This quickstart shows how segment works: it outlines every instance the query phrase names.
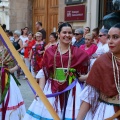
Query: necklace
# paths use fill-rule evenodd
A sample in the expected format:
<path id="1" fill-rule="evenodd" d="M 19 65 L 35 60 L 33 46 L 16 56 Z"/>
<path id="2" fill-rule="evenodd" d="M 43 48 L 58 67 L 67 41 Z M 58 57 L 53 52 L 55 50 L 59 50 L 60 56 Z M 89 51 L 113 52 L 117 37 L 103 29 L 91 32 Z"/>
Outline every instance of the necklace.
<path id="1" fill-rule="evenodd" d="M 119 69 L 117 63 L 116 58 L 113 54 L 112 52 L 112 59 L 113 71 L 114 77 L 116 88 L 118 92 L 119 96 L 119 103 L 120 101 L 120 80 Z M 117 72 L 117 73 L 116 74 L 116 72 Z M 117 77 L 116 78 L 116 76 L 117 76 Z"/>
<path id="2" fill-rule="evenodd" d="M 63 69 L 63 63 L 62 58 L 62 54 L 61 49 L 59 44 L 59 46 L 60 58 L 62 67 Z M 70 51 L 70 46 L 69 46 L 67 51 Z M 68 61 L 68 68 L 69 66 L 69 59 Z"/>
<path id="3" fill-rule="evenodd" d="M 60 43 L 57 48 L 54 56 L 54 76 L 56 76 L 56 71 L 55 73 L 56 69 L 56 58 L 58 50 L 59 48 L 60 53 L 60 57 L 62 68 L 63 69 L 64 68 L 62 58 L 62 54 L 60 49 L 60 45 L 59 47 Z M 67 80 L 69 73 L 69 71 L 71 63 L 71 50 L 69 45 L 68 49 L 69 53 L 68 64 L 67 71 L 65 71 L 66 75 L 66 77 L 65 82 Z M 65 83 L 64 82 L 60 83 L 60 82 L 57 83 L 61 85 Z M 63 70 L 63 72 L 64 72 L 64 71 Z"/>
<path id="4" fill-rule="evenodd" d="M 115 58 L 120 60 L 120 58 L 115 56 L 116 55 L 113 55 Z"/>

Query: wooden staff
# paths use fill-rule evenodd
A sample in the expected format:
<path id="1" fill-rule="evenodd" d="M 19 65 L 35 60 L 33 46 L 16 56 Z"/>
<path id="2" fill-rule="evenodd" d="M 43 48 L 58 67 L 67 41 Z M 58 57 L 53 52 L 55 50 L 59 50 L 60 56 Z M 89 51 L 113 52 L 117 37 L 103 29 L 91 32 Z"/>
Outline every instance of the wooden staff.
<path id="1" fill-rule="evenodd" d="M 20 57 L 19 53 L 17 52 L 9 39 L 1 27 L 0 28 L 0 34 L 4 40 L 7 45 L 7 46 L 18 63 L 18 64 L 24 72 L 28 79 L 30 83 L 36 92 L 38 96 L 39 96 L 41 100 L 44 104 L 54 119 L 55 120 L 60 120 L 60 119 L 55 111 L 51 105 L 41 89 L 34 78 L 33 77 L 32 75 L 26 66 L 23 61 Z"/>

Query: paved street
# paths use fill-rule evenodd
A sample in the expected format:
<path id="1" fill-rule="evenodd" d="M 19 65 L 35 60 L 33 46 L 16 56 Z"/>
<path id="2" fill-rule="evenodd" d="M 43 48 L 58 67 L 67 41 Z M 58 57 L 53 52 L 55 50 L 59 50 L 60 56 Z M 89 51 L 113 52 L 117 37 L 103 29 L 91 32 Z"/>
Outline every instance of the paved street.
<path id="1" fill-rule="evenodd" d="M 21 84 L 21 86 L 19 87 L 21 91 L 21 93 L 23 97 L 25 103 L 26 109 L 26 111 L 32 102 L 34 98 L 34 95 L 26 80 L 21 79 L 25 76 L 20 76 L 20 79 L 18 79 Z"/>

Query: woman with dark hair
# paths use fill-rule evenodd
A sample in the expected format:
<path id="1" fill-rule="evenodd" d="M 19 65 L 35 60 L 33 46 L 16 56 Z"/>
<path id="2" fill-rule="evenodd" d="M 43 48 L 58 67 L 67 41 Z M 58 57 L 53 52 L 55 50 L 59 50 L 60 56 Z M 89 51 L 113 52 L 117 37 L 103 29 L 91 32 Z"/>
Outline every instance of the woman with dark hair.
<path id="1" fill-rule="evenodd" d="M 26 27 L 22 29 L 21 32 L 20 38 L 22 41 L 24 46 L 26 40 L 28 40 L 28 27 Z M 24 47 L 21 51 L 21 54 L 24 55 Z"/>
<path id="2" fill-rule="evenodd" d="M 78 115 L 77 120 L 106 120 L 110 117 L 112 118 L 108 120 L 120 120 L 120 118 L 119 114 L 114 114 L 119 110 L 120 110 L 120 69 L 120 23 L 119 23 L 110 28 L 110 29 L 108 33 L 108 43 L 110 51 L 110 52 L 104 54 L 99 57 L 95 62 L 90 72 L 86 82 L 87 84 L 87 85 L 81 93 L 80 96 L 82 103 L 80 107 L 80 110 Z"/>
<path id="3" fill-rule="evenodd" d="M 56 45 L 57 43 L 58 36 L 56 32 L 52 32 L 49 37 L 49 42 L 46 46 L 45 49 L 46 49 L 53 45 Z"/>
<path id="4" fill-rule="evenodd" d="M 9 31 L 8 34 L 10 41 L 13 42 L 14 40 L 13 34 L 12 31 Z"/>
<path id="5" fill-rule="evenodd" d="M 86 34 L 90 33 L 90 27 L 85 27 L 84 30 L 84 36 L 83 34 L 84 38 Z"/>
<path id="6" fill-rule="evenodd" d="M 99 28 L 94 28 L 92 31 L 92 32 L 94 39 L 94 43 L 97 44 L 98 47 L 100 43 L 99 40 Z"/>
<path id="7" fill-rule="evenodd" d="M 73 37 L 72 29 L 71 25 L 68 23 L 64 23 L 59 26 L 58 31 L 59 41 L 58 45 L 56 45 L 52 46 L 47 49 L 46 50 L 44 54 L 42 68 L 43 73 L 41 73 L 45 79 L 42 79 L 39 84 L 51 104 L 57 113 L 59 117 L 63 120 L 67 119 L 72 120 L 76 119 L 79 109 L 79 107 L 78 107 L 81 103 L 79 96 L 78 97 L 79 92 L 81 92 L 83 88 L 83 84 L 82 82 L 78 82 L 79 74 L 86 74 L 87 72 L 87 67 L 88 57 L 87 53 L 84 52 L 78 48 L 71 45 L 72 35 Z M 37 119 L 42 120 L 42 119 L 47 120 L 53 120 L 53 118 L 50 114 L 49 112 L 43 104 L 41 100 L 37 97 L 33 102 L 27 112 L 24 118 L 24 120 L 33 120 Z"/>
<path id="8" fill-rule="evenodd" d="M 6 24 L 3 24 L 2 27 L 3 30 L 6 31 Z"/>
<path id="9" fill-rule="evenodd" d="M 29 29 L 28 27 L 23 27 L 25 28 L 21 29 L 21 35 L 28 35 Z"/>

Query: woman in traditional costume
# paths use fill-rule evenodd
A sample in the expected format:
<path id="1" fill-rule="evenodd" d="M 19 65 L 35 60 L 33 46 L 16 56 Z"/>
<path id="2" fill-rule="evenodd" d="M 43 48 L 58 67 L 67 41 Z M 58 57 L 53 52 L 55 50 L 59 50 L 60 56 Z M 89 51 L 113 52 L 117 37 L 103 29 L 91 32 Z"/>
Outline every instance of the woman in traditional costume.
<path id="1" fill-rule="evenodd" d="M 5 47 L 2 45 L 2 41 L 0 39 L 0 95 L 1 93 L 0 100 L 0 120 L 22 120 L 25 113 L 26 112 L 24 102 L 19 89 L 18 86 L 19 84 L 20 86 L 20 84 L 13 74 L 12 73 L 18 69 L 18 66 L 13 67 L 14 64 L 12 63 L 14 62 L 12 58 Z"/>
<path id="2" fill-rule="evenodd" d="M 45 80 L 41 81 L 41 85 L 40 85 L 49 101 L 57 113 L 61 120 L 74 120 L 77 116 L 79 109 L 79 107 L 78 107 L 81 103 L 80 99 L 78 95 L 83 89 L 83 83 L 78 81 L 79 75 L 84 73 L 85 75 L 87 72 L 88 64 L 88 57 L 87 53 L 86 53 L 79 48 L 75 47 L 71 45 L 72 36 L 73 36 L 72 32 L 72 28 L 70 24 L 68 23 L 64 23 L 59 26 L 58 32 L 59 40 L 59 44 L 55 46 L 55 45 L 48 48 L 45 52 L 43 59 L 43 65 L 42 69 L 44 72 L 46 82 Z M 53 118 L 40 99 L 37 96 L 37 100 L 35 99 L 28 110 L 24 118 L 24 120 L 37 120 L 35 119 L 43 120 L 41 119 L 48 120 L 53 120 Z"/>
<path id="3" fill-rule="evenodd" d="M 110 120 L 120 120 L 120 116 L 119 118 L 114 117 L 115 113 L 119 110 L 120 110 L 120 22 L 112 27 L 111 28 L 108 33 L 109 37 L 108 38 L 108 43 L 110 50 L 110 52 L 104 54 L 99 57 L 95 62 L 89 74 L 87 81 L 86 80 L 87 85 L 81 93 L 80 96 L 81 100 L 83 101 L 80 107 L 80 110 L 78 115 L 77 120 L 104 120 L 110 117 L 112 117 L 112 119 Z"/>

